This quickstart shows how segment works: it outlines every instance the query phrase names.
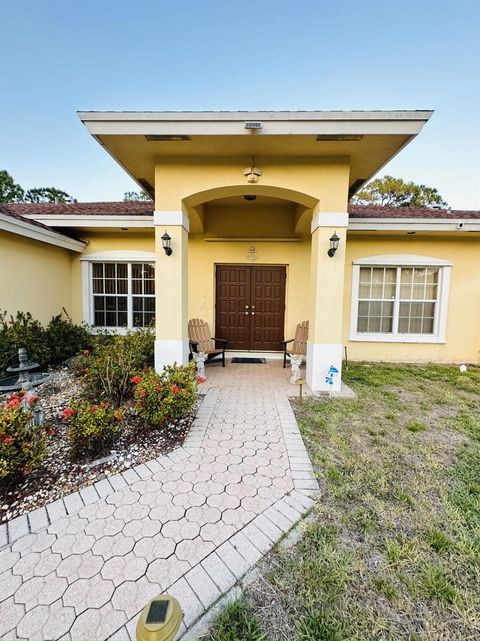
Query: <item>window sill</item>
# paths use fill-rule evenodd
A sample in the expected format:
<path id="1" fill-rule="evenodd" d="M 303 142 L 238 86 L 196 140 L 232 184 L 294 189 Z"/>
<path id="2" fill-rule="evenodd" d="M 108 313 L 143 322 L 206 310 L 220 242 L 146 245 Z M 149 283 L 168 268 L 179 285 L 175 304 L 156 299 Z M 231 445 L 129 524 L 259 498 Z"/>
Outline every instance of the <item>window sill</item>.
<path id="1" fill-rule="evenodd" d="M 378 333 L 380 334 L 360 334 L 357 333 L 350 335 L 349 340 L 355 342 L 377 342 L 400 343 L 416 343 L 445 344 L 446 342 L 445 338 L 433 335 L 419 334 L 407 334 L 395 335 Z"/>

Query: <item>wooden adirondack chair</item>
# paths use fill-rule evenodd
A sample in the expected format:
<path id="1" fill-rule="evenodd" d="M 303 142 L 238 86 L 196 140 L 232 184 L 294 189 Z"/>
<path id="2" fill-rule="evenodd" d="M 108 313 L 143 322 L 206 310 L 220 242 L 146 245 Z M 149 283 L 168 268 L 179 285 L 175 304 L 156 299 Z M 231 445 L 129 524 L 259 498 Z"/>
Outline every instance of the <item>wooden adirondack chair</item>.
<path id="1" fill-rule="evenodd" d="M 286 364 L 287 356 L 294 355 L 299 355 L 306 356 L 307 344 L 309 328 L 309 320 L 301 322 L 297 325 L 294 339 L 290 339 L 286 341 L 283 341 L 284 351 L 283 367 L 286 368 Z M 288 344 L 293 342 L 291 349 L 288 349 Z"/>
<path id="2" fill-rule="evenodd" d="M 197 352 L 203 352 L 207 355 L 207 359 L 211 360 L 218 356 L 222 356 L 222 364 L 225 368 L 225 349 L 228 343 L 227 340 L 212 337 L 209 328 L 208 323 L 200 319 L 190 319 L 188 325 L 188 331 L 190 347 L 190 353 Z M 218 348 L 216 347 L 216 343 L 222 344 L 222 347 Z"/>

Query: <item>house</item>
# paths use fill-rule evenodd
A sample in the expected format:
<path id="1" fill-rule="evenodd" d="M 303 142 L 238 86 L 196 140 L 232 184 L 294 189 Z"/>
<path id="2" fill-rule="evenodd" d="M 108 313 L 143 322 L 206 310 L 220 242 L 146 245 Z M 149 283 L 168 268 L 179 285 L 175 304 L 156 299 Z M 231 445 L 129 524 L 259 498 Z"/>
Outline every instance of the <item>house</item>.
<path id="1" fill-rule="evenodd" d="M 201 318 L 236 351 L 276 352 L 284 338 L 293 337 L 297 323 L 308 318 L 310 325 L 307 358 L 307 381 L 313 390 L 327 389 L 326 376 L 331 367 L 341 370 L 345 346 L 351 359 L 480 363 L 480 211 L 349 206 L 349 197 L 417 135 L 432 115 L 427 111 L 355 112 L 242 112 L 233 113 L 83 112 L 78 115 L 90 133 L 151 197 L 153 201 L 121 203 L 17 204 L 0 206 L 0 308 L 13 312 L 20 308 L 45 321 L 65 307 L 75 322 L 84 321 L 97 327 L 124 328 L 146 325 L 156 318 L 156 367 L 188 360 L 188 318 Z M 334 390 L 340 387 L 340 376 L 335 377 Z"/>

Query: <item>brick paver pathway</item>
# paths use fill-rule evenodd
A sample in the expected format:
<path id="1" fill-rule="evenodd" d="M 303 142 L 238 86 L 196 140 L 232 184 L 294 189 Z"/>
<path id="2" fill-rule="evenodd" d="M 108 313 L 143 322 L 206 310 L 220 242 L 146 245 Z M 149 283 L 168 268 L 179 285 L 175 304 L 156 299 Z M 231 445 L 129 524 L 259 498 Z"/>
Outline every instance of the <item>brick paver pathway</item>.
<path id="1" fill-rule="evenodd" d="M 136 616 L 148 600 L 165 590 L 180 599 L 185 615 L 182 633 L 213 603 L 240 579 L 312 505 L 311 495 L 318 487 L 285 392 L 294 390 L 288 381 L 290 372 L 282 368 L 279 360 L 263 365 L 207 365 L 207 394 L 183 448 L 101 482 L 9 524 L 9 542 L 0 553 L 0 637 L 7 639 L 70 639 L 74 641 L 86 639 L 135 639 Z"/>

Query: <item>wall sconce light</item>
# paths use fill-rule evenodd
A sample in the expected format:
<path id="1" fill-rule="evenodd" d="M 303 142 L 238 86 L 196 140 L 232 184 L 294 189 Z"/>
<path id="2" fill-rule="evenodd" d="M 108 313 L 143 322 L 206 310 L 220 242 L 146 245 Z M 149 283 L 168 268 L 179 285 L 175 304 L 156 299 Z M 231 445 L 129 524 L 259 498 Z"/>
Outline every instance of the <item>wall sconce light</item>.
<path id="1" fill-rule="evenodd" d="M 335 231 L 334 233 L 330 238 L 330 247 L 327 253 L 329 257 L 333 257 L 335 254 L 338 248 L 339 242 L 340 239 L 336 233 Z"/>
<path id="2" fill-rule="evenodd" d="M 171 247 L 171 238 L 167 232 L 166 230 L 164 234 L 161 238 L 163 248 L 167 256 L 171 256 L 173 252 L 173 250 Z"/>

